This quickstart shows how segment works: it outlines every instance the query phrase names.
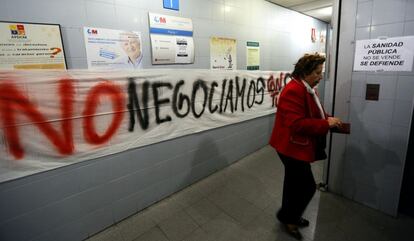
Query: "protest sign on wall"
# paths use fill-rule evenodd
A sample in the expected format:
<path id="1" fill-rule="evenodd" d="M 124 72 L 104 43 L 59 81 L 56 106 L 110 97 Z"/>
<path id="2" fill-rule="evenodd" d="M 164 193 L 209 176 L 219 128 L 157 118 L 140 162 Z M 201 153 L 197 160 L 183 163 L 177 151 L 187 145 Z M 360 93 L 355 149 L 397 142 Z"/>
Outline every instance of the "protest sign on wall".
<path id="1" fill-rule="evenodd" d="M 254 71 L 166 70 L 154 69 L 134 71 L 0 71 L 0 182 L 94 158 L 116 153 L 154 143 L 271 114 L 275 112 L 275 100 L 285 80 L 286 72 Z"/>
<path id="2" fill-rule="evenodd" d="M 377 39 L 360 40 L 356 41 L 354 65 L 353 71 L 411 71 L 413 62 L 414 50 L 414 36 L 408 36 L 404 37 L 385 38 Z"/>

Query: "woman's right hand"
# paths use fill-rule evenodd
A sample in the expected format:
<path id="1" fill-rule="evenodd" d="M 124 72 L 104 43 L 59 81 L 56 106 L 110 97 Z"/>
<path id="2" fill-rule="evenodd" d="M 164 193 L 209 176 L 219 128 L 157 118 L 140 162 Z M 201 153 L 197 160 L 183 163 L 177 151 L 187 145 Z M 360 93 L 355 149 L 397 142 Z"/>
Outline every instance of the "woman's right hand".
<path id="1" fill-rule="evenodd" d="M 337 127 L 341 125 L 341 122 L 339 118 L 333 117 L 328 117 L 327 122 L 328 120 L 329 127 L 332 128 Z"/>

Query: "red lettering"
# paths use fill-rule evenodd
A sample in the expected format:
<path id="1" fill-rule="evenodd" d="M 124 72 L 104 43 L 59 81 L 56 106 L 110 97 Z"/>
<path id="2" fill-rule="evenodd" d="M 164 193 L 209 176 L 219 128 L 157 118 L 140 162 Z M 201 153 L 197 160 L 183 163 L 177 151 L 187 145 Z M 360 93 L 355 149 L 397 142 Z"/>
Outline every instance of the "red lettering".
<path id="1" fill-rule="evenodd" d="M 272 106 L 277 106 L 277 99 L 280 92 L 283 86 L 282 85 L 282 81 L 284 80 L 285 76 L 283 72 L 281 72 L 279 76 L 279 78 L 274 78 L 272 74 L 267 81 L 267 86 L 268 92 L 269 92 L 272 99 Z"/>
<path id="2" fill-rule="evenodd" d="M 63 79 L 59 81 L 59 92 L 62 114 L 61 127 L 63 135 L 60 135 L 58 131 L 53 128 L 46 118 L 42 115 L 34 104 L 30 102 L 28 98 L 11 82 L 0 83 L 0 120 L 3 124 L 6 141 L 10 153 L 17 159 L 23 158 L 24 154 L 24 150 L 20 143 L 18 129 L 18 125 L 16 125 L 16 114 L 24 114 L 32 121 L 57 149 L 61 155 L 68 155 L 73 153 L 74 149 L 72 130 L 72 120 L 74 93 L 73 83 L 71 79 Z"/>
<path id="3" fill-rule="evenodd" d="M 83 111 L 84 121 L 83 128 L 86 141 L 92 144 L 102 144 L 110 140 L 110 139 L 115 133 L 121 124 L 123 118 L 124 99 L 124 95 L 120 87 L 117 86 L 108 81 L 105 81 L 93 87 L 89 92 L 86 101 L 85 106 L 85 110 Z M 101 95 L 108 95 L 111 99 L 114 112 L 114 116 L 111 124 L 104 134 L 100 136 L 96 132 L 95 126 L 93 120 L 96 109 L 99 104 L 99 99 Z"/>

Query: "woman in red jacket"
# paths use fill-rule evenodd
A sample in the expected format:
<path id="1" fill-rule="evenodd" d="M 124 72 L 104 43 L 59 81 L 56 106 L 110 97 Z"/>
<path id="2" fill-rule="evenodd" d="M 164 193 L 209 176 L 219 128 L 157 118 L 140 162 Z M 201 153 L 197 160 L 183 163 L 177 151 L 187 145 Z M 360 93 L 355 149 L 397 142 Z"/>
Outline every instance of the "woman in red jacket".
<path id="1" fill-rule="evenodd" d="M 314 88 L 322 78 L 322 70 L 325 59 L 323 56 L 316 54 L 306 54 L 298 60 L 292 73 L 293 78 L 283 89 L 278 100 L 276 117 L 270 141 L 270 145 L 275 148 L 285 167 L 282 206 L 277 215 L 278 220 L 285 225 L 287 232 L 294 237 L 302 240 L 302 236 L 297 227 L 304 227 L 309 225 L 309 221 L 301 217 L 304 211 L 315 193 L 316 187 L 310 164 L 317 160 L 325 159 L 326 136 L 330 128 L 338 127 L 341 123 L 338 118 L 330 117 L 326 114 L 313 87 Z"/>

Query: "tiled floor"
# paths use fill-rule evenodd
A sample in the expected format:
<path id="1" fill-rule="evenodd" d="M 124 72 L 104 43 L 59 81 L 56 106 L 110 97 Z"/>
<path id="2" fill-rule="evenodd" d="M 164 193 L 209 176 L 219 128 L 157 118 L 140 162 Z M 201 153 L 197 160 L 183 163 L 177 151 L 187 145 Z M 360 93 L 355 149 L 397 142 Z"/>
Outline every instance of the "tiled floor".
<path id="1" fill-rule="evenodd" d="M 89 238 L 88 241 L 182 241 L 284 241 L 295 240 L 286 234 L 275 218 L 274 214 L 280 205 L 283 180 L 283 167 L 273 149 L 267 146 L 235 163 L 227 168 L 216 173 L 167 198 Z M 333 241 L 414 241 L 414 219 L 402 215 L 396 219 L 351 201 L 330 193 L 317 191 L 304 216 L 311 221 L 310 227 L 301 229 L 304 240 Z M 315 179 L 320 180 L 322 163 L 313 164 Z"/>

